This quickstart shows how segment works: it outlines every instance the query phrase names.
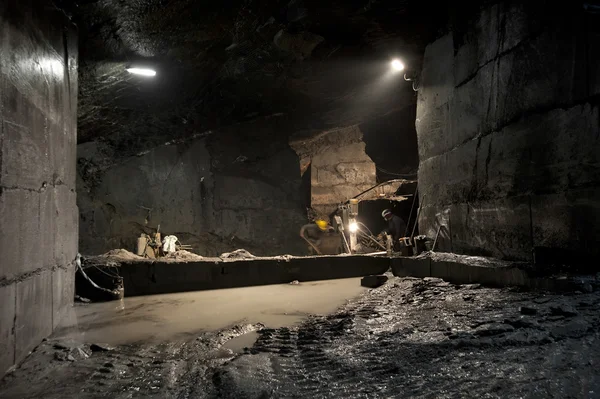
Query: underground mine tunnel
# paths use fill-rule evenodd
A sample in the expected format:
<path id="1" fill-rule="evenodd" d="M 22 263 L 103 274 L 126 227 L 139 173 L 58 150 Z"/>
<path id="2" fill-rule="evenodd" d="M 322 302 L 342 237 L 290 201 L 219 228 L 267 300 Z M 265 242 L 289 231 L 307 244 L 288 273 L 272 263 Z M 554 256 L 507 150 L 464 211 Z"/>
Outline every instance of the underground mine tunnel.
<path id="1" fill-rule="evenodd" d="M 389 397 L 594 398 L 600 396 L 600 252 L 600 1 L 498 1 L 430 2 L 407 0 L 256 0 L 209 2 L 186 0 L 2 0 L 0 6 L 0 398 L 129 397 L 190 398 Z"/>

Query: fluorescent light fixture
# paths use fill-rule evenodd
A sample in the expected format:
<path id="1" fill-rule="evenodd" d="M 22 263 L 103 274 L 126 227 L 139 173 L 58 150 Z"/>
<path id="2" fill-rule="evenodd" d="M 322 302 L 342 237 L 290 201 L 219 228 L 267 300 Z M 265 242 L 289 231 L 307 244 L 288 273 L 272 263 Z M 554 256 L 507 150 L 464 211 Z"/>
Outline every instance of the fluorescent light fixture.
<path id="1" fill-rule="evenodd" d="M 353 223 L 350 223 L 348 228 L 351 233 L 354 233 L 358 231 L 358 224 L 355 222 L 351 222 Z"/>
<path id="2" fill-rule="evenodd" d="M 394 59 L 391 64 L 392 68 L 398 71 L 400 71 L 404 70 L 404 65 L 400 60 L 396 59 Z"/>
<path id="3" fill-rule="evenodd" d="M 148 77 L 154 76 L 156 75 L 156 71 L 146 68 L 127 68 L 126 70 L 130 73 L 145 76 L 150 76 Z"/>

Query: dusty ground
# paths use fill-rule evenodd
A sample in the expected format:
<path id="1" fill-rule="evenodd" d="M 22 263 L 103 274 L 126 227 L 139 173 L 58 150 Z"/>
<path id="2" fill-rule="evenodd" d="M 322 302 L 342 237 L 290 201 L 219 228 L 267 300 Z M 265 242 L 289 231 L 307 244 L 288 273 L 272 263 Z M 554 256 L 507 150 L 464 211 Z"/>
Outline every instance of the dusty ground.
<path id="1" fill-rule="evenodd" d="M 295 327 L 271 329 L 253 325 L 200 334 L 195 338 L 152 345 L 125 345 L 109 350 L 60 347 L 49 341 L 43 344 L 20 369 L 6 378 L 0 387 L 0 396 L 8 398 L 42 397 L 47 398 L 121 398 L 144 397 L 171 398 L 281 398 L 299 397 L 400 398 L 404 397 L 429 398 L 471 397 L 482 398 L 600 398 L 600 293 L 563 295 L 521 292 L 465 286 L 454 286 L 436 279 L 391 278 L 385 286 L 367 292 L 329 316 L 312 317 Z M 252 348 L 237 352 L 224 347 L 233 338 L 258 329 L 258 339 Z"/>

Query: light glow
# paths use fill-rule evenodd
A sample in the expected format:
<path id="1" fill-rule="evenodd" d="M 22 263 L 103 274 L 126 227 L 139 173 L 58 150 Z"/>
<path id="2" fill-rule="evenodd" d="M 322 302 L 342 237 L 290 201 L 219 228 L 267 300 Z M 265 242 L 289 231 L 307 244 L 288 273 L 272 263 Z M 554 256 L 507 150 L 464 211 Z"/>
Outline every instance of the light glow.
<path id="1" fill-rule="evenodd" d="M 351 222 L 353 223 L 350 223 L 348 228 L 351 233 L 354 233 L 358 231 L 358 224 L 355 222 Z"/>
<path id="2" fill-rule="evenodd" d="M 404 65 L 400 60 L 396 59 L 394 59 L 391 64 L 393 69 L 400 71 L 404 70 Z"/>
<path id="3" fill-rule="evenodd" d="M 152 70 L 153 69 L 141 68 L 127 68 L 126 70 L 130 73 L 145 76 L 147 76 L 151 77 L 156 75 L 156 71 Z"/>

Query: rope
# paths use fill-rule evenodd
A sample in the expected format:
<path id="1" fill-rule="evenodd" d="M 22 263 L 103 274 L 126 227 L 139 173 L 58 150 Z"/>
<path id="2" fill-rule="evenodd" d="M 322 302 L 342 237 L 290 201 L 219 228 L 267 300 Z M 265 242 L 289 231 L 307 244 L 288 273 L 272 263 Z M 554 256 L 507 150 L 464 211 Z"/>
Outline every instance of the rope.
<path id="1" fill-rule="evenodd" d="M 77 265 L 79 270 L 82 274 L 85 279 L 95 288 L 108 293 L 113 294 L 116 292 L 99 286 L 92 280 L 87 275 L 84 271 L 82 267 L 79 264 Z"/>
<path id="2" fill-rule="evenodd" d="M 112 278 L 114 278 L 118 279 L 122 278 L 119 274 L 113 275 L 103 270 L 97 266 L 95 265 L 91 266 L 95 268 L 98 270 L 102 273 Z"/>

